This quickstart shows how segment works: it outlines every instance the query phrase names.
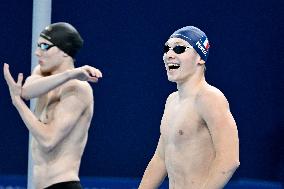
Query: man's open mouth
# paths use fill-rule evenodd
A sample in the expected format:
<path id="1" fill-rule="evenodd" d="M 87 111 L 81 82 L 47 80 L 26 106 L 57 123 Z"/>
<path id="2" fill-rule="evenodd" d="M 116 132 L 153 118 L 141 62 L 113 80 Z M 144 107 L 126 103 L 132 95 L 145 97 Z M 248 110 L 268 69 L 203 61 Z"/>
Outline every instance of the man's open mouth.
<path id="1" fill-rule="evenodd" d="M 171 70 L 175 70 L 179 68 L 180 66 L 180 64 L 174 63 L 168 63 L 167 65 L 170 71 Z"/>

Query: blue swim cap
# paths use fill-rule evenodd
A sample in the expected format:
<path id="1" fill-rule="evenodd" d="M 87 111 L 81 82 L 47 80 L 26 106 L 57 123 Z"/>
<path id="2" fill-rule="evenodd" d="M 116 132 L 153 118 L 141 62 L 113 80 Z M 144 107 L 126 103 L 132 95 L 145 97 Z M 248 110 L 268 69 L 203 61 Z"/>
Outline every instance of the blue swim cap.
<path id="1" fill-rule="evenodd" d="M 210 47 L 208 39 L 205 33 L 198 28 L 193 26 L 186 26 L 174 32 L 170 37 L 171 38 L 180 38 L 188 42 L 196 51 L 200 56 L 202 60 L 204 60 L 206 63 L 209 53 L 209 47 Z"/>

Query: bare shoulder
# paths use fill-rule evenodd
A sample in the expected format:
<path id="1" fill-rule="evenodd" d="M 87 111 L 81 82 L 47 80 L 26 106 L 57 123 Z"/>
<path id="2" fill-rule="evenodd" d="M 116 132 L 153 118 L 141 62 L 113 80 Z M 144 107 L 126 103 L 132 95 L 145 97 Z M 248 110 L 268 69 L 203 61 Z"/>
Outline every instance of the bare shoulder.
<path id="1" fill-rule="evenodd" d="M 35 78 L 43 77 L 44 76 L 41 72 L 40 67 L 38 64 L 33 70 L 31 75 L 26 79 L 26 82 L 34 79 Z"/>
<path id="2" fill-rule="evenodd" d="M 75 96 L 81 100 L 83 101 L 87 101 L 85 102 L 88 103 L 93 100 L 93 92 L 91 87 L 88 82 L 76 80 L 70 80 L 62 86 L 62 96 L 74 95 Z"/>
<path id="3" fill-rule="evenodd" d="M 92 89 L 88 82 L 76 80 L 71 80 L 67 82 L 66 83 L 63 88 L 63 92 L 78 92 L 78 93 L 83 95 L 92 94 Z"/>
<path id="4" fill-rule="evenodd" d="M 38 64 L 36 67 L 35 65 L 35 69 L 34 67 L 32 74 L 35 75 L 33 74 L 40 75 L 41 74 L 40 67 Z"/>
<path id="5" fill-rule="evenodd" d="M 40 69 L 40 65 L 36 65 L 38 66 L 35 66 L 34 70 L 33 68 L 32 76 L 47 76 L 43 74 Z"/>
<path id="6" fill-rule="evenodd" d="M 176 92 L 171 93 L 167 98 L 165 105 L 165 109 L 167 109 L 167 107 L 171 106 L 172 102 L 173 103 L 176 98 L 178 94 L 177 90 Z"/>
<path id="7" fill-rule="evenodd" d="M 199 92 L 195 101 L 198 109 L 201 110 L 205 109 L 210 110 L 215 110 L 221 108 L 225 108 L 225 109 L 229 108 L 229 104 L 225 96 L 220 90 L 215 87 L 208 84 L 206 84 Z"/>
<path id="8" fill-rule="evenodd" d="M 177 97 L 178 93 L 177 91 L 176 91 L 172 93 L 168 96 L 167 101 L 166 103 L 170 103 L 171 102 Z"/>

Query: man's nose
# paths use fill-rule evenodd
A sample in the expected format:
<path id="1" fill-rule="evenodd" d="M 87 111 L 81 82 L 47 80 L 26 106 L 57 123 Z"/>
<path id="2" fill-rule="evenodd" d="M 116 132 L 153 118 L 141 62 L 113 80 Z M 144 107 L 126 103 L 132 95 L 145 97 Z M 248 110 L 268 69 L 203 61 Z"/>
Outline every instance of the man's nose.
<path id="1" fill-rule="evenodd" d="M 171 49 L 170 48 L 168 52 L 164 54 L 165 60 L 170 60 L 176 58 L 176 53 Z"/>
<path id="2" fill-rule="evenodd" d="M 39 57 L 39 55 L 40 57 L 42 53 L 38 47 L 37 47 L 34 53 L 35 53 L 35 55 Z"/>

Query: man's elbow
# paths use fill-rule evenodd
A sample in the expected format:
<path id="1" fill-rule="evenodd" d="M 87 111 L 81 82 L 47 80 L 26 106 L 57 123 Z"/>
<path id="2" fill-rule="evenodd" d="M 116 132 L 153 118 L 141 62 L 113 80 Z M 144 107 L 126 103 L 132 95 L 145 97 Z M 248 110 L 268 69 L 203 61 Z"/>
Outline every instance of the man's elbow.
<path id="1" fill-rule="evenodd" d="M 27 91 L 28 90 L 24 87 L 22 87 L 21 96 L 22 98 L 26 100 L 30 100 L 32 98 Z"/>
<path id="2" fill-rule="evenodd" d="M 228 157 L 223 157 L 224 158 L 221 158 L 217 161 L 221 164 L 223 164 L 224 168 L 225 166 L 227 170 L 235 171 L 240 165 L 240 162 L 238 158 Z"/>
<path id="3" fill-rule="evenodd" d="M 232 170 L 236 170 L 240 165 L 240 161 L 237 159 L 230 161 L 229 166 L 231 171 Z"/>
<path id="4" fill-rule="evenodd" d="M 240 166 L 240 161 L 239 160 L 235 161 L 235 164 L 234 165 L 236 169 Z"/>

